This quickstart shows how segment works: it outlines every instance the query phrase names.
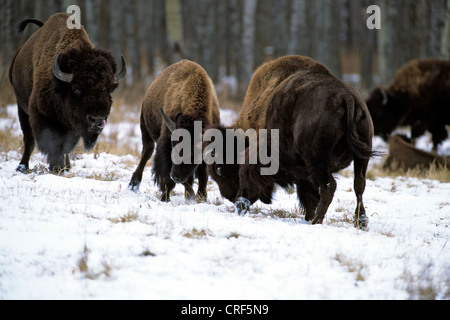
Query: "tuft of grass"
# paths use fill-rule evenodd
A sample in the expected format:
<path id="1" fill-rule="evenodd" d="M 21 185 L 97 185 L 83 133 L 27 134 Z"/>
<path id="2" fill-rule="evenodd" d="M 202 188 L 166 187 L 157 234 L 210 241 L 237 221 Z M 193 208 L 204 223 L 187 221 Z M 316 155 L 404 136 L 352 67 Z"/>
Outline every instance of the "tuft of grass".
<path id="1" fill-rule="evenodd" d="M 102 263 L 103 270 L 99 272 L 95 272 L 90 269 L 88 265 L 89 255 L 90 251 L 85 244 L 80 260 L 79 258 L 79 260 L 76 267 L 78 272 L 83 275 L 84 275 L 85 278 L 93 280 L 97 279 L 101 276 L 103 275 L 107 277 L 107 278 L 111 277 L 112 266 L 104 260 Z"/>
<path id="2" fill-rule="evenodd" d="M 101 173 L 94 173 L 91 175 L 86 176 L 87 179 L 92 179 L 100 181 L 115 181 L 119 179 L 119 178 L 116 173 L 112 172 L 108 172 L 104 173 L 103 172 Z"/>
<path id="3" fill-rule="evenodd" d="M 232 238 L 236 238 L 236 239 L 240 237 L 241 235 L 239 233 L 235 232 L 231 232 L 226 238 L 228 239 Z"/>
<path id="4" fill-rule="evenodd" d="M 343 253 L 339 253 L 335 255 L 335 260 L 339 262 L 342 266 L 346 267 L 347 270 L 352 273 L 355 273 L 355 280 L 358 281 L 364 281 L 365 277 L 363 276 L 362 271 L 365 267 L 363 263 L 360 261 L 346 257 Z"/>
<path id="5" fill-rule="evenodd" d="M 204 238 L 208 236 L 212 236 L 213 235 L 211 231 L 203 229 L 199 230 L 195 228 L 193 228 L 193 229 L 184 233 L 183 236 L 190 239 L 200 239 Z"/>
<path id="6" fill-rule="evenodd" d="M 430 300 L 443 299 L 445 300 L 450 299 L 450 277 L 448 272 L 443 272 L 440 279 L 435 279 L 433 272 L 433 263 L 429 263 L 423 267 L 421 271 L 416 275 L 414 275 L 407 270 L 405 270 L 401 277 L 407 284 L 406 290 L 411 300 Z"/>
<path id="7" fill-rule="evenodd" d="M 433 164 L 428 168 L 423 168 L 417 167 L 413 169 L 408 169 L 406 170 L 394 162 L 389 168 L 383 168 L 383 164 L 376 166 L 372 167 L 368 170 L 366 174 L 366 178 L 373 181 L 377 177 L 390 177 L 394 178 L 401 177 L 416 177 L 420 179 L 424 179 L 435 180 L 442 182 L 450 182 L 450 169 L 444 166 L 437 164 Z"/>
<path id="8" fill-rule="evenodd" d="M 120 223 L 127 223 L 131 222 L 136 221 L 140 218 L 139 217 L 138 211 L 132 210 L 131 210 L 124 215 L 123 215 L 118 218 L 109 218 L 108 220 L 115 224 Z"/>

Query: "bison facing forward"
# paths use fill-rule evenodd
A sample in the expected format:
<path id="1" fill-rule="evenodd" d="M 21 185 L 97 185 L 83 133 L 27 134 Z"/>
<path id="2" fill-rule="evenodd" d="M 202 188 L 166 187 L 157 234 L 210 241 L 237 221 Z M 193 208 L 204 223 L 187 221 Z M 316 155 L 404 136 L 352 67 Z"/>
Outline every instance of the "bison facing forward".
<path id="1" fill-rule="evenodd" d="M 373 90 L 367 102 L 373 121 L 375 134 L 381 136 L 387 141 L 391 133 L 399 126 L 411 126 L 411 138 L 416 138 L 428 131 L 432 134 L 433 146 L 433 151 L 436 151 L 438 146 L 448 135 L 445 125 L 450 124 L 450 61 L 433 59 L 418 59 L 409 62 L 398 70 L 394 79 L 389 86 L 385 88 L 379 87 Z"/>
<path id="2" fill-rule="evenodd" d="M 82 137 L 86 151 L 92 149 L 104 127 L 110 112 L 112 101 L 110 94 L 125 75 L 126 67 L 122 56 L 122 70 L 116 74 L 116 63 L 109 52 L 94 47 L 84 29 L 68 29 L 66 22 L 69 17 L 67 14 L 59 13 L 52 16 L 44 23 L 34 19 L 23 20 L 18 25 L 18 31 L 22 32 L 29 22 L 41 26 L 18 51 L 11 65 L 9 75 L 17 99 L 19 118 L 24 137 L 24 153 L 17 170 L 25 173 L 29 167 L 29 160 L 36 143 L 40 151 L 47 155 L 50 171 L 56 173 L 70 169 L 69 154 Z"/>
<path id="3" fill-rule="evenodd" d="M 201 121 L 204 126 L 220 123 L 220 119 L 217 95 L 213 84 L 206 72 L 200 65 L 188 60 L 183 60 L 166 68 L 152 83 L 147 90 L 141 111 L 140 122 L 143 146 L 141 160 L 131 179 L 128 187 L 132 190 L 137 190 L 141 182 L 144 169 L 153 152 L 155 141 L 157 146 L 154 162 L 153 174 L 161 192 L 161 201 L 170 201 L 170 191 L 174 188 L 176 183 L 182 183 L 186 191 L 186 198 L 196 198 L 192 186 L 194 175 L 199 179 L 197 197 L 201 199 L 206 199 L 207 176 L 205 163 L 197 164 L 195 160 L 190 163 L 173 164 L 171 155 L 173 145 L 171 139 L 172 132 L 177 129 L 183 129 L 188 131 L 193 138 L 194 134 L 194 121 Z M 192 149 L 199 146 L 192 145 L 195 139 L 191 139 Z"/>
<path id="4" fill-rule="evenodd" d="M 252 165 L 248 160 L 252 152 L 251 144 L 245 149 L 245 164 L 208 164 L 208 172 L 218 184 L 221 194 L 236 204 L 239 213 L 247 211 L 250 205 L 258 200 L 270 204 L 276 183 L 284 188 L 291 184 L 296 184 L 299 201 L 306 214 L 306 220 L 316 223 L 322 222 L 336 190 L 336 182 L 332 174 L 348 166 L 354 160 L 354 185 L 357 202 L 355 224 L 363 228 L 367 222 L 362 198 L 365 187 L 365 175 L 369 160 L 372 155 L 371 146 L 373 131 L 370 115 L 364 102 L 356 91 L 347 86 L 332 75 L 326 67 L 310 58 L 298 56 L 287 56 L 265 64 L 256 71 L 252 79 L 239 117 L 232 126 L 233 129 L 256 129 L 279 130 L 279 171 L 273 175 L 262 175 L 260 169 L 265 166 L 259 161 Z M 211 150 L 215 157 L 227 158 L 225 146 L 222 150 Z M 205 144 L 205 154 L 209 154 L 209 143 Z M 225 136 L 227 128 L 219 127 Z M 268 137 L 267 144 L 273 143 Z M 267 150 L 271 150 L 271 146 L 266 146 Z"/>

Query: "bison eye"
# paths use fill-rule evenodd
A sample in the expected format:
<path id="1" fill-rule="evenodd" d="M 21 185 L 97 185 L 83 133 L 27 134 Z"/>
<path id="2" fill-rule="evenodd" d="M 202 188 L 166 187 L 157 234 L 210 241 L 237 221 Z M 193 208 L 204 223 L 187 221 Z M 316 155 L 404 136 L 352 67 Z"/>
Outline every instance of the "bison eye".
<path id="1" fill-rule="evenodd" d="M 223 167 L 221 166 L 217 166 L 215 170 L 216 175 L 221 177 L 223 173 Z"/>
<path id="2" fill-rule="evenodd" d="M 81 90 L 77 89 L 74 89 L 73 92 L 75 96 L 80 97 L 82 93 Z"/>

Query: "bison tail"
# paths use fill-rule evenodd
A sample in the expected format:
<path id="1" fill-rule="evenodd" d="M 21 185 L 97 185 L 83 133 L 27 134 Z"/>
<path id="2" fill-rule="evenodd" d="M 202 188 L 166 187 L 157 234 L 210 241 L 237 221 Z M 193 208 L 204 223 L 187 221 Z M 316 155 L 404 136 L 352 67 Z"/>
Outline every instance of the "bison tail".
<path id="1" fill-rule="evenodd" d="M 29 19 L 25 19 L 16 24 L 16 32 L 17 30 L 18 34 L 21 34 L 29 23 L 32 23 L 40 27 L 42 27 L 44 24 L 45 23 L 41 21 L 36 19 L 28 18 Z"/>
<path id="2" fill-rule="evenodd" d="M 356 130 L 356 127 L 354 122 L 355 106 L 355 101 L 353 97 L 349 97 L 345 98 L 347 109 L 347 139 L 348 145 L 353 154 L 358 158 L 363 159 L 369 159 L 375 155 L 375 153 L 371 151 L 371 145 L 361 140 Z"/>

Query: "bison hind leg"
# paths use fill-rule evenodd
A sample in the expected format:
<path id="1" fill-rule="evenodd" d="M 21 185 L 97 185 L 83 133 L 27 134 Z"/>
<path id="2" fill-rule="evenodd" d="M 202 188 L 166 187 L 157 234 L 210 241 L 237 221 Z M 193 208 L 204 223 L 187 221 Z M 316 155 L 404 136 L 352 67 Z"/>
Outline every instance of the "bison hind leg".
<path id="1" fill-rule="evenodd" d="M 363 194 L 365 189 L 366 181 L 366 173 L 368 165 L 368 160 L 359 159 L 355 157 L 354 162 L 354 188 L 357 201 L 355 212 L 355 219 L 354 223 L 355 227 L 364 230 L 366 229 L 368 224 L 368 220 L 364 206 L 363 201 Z"/>

